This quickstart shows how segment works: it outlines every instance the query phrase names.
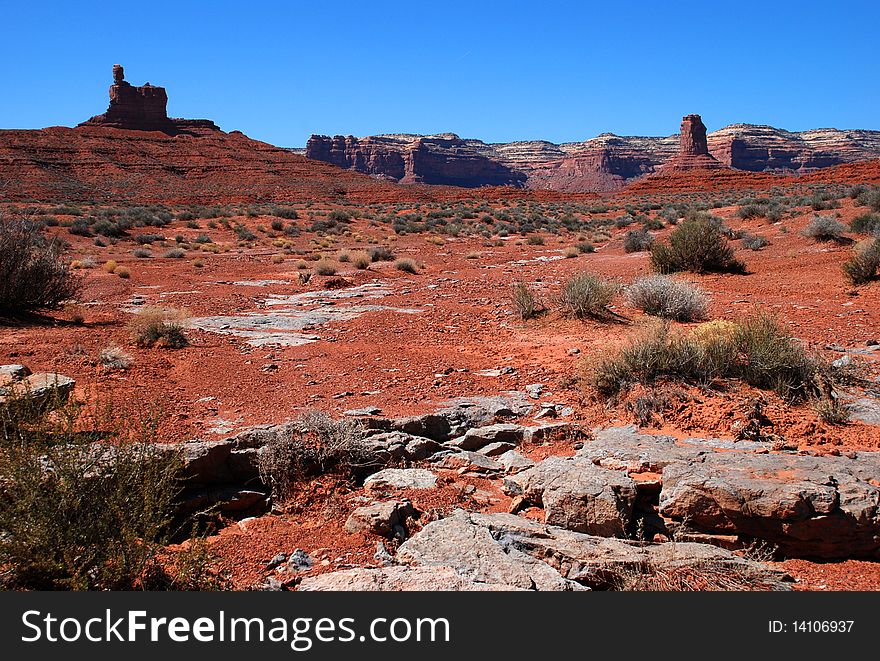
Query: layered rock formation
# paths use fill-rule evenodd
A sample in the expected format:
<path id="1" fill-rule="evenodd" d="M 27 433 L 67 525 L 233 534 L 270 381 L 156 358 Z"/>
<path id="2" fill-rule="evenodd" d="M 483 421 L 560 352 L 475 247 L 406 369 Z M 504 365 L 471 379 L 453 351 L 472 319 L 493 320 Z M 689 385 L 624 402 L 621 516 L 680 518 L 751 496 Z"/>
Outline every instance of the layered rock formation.
<path id="1" fill-rule="evenodd" d="M 337 166 L 404 183 L 420 183 L 450 185 L 465 187 L 496 186 L 520 186 L 526 181 L 526 175 L 511 168 L 484 152 L 479 141 L 466 141 L 453 134 L 418 136 L 400 134 L 359 139 L 352 136 L 311 136 L 306 147 L 306 155 L 310 158 L 327 162 Z"/>
<path id="2" fill-rule="evenodd" d="M 448 134 L 429 136 L 398 134 L 357 138 L 350 136 L 311 136 L 305 151 L 306 157 L 398 182 L 450 183 L 472 187 L 497 184 L 524 186 L 530 189 L 580 193 L 617 190 L 646 175 L 662 170 L 667 173 L 703 169 L 722 170 L 724 166 L 752 172 L 803 173 L 834 165 L 880 158 L 880 131 L 821 129 L 796 133 L 770 127 L 739 124 L 726 127 L 709 135 L 699 115 L 688 115 L 682 119 L 681 134 L 664 137 L 628 137 L 606 133 L 585 141 L 559 144 L 543 141 L 530 141 L 492 144 Z"/>
<path id="3" fill-rule="evenodd" d="M 706 128 L 701 119 L 700 115 L 691 114 L 683 117 L 681 125 L 679 153 L 662 166 L 663 171 L 683 171 L 699 169 L 716 169 L 724 166 L 709 153 Z"/>
<path id="4" fill-rule="evenodd" d="M 124 68 L 117 63 L 113 67 L 113 83 L 109 90 L 109 108 L 104 114 L 94 116 L 79 126 L 98 126 L 145 131 L 159 131 L 172 135 L 183 133 L 196 134 L 207 131 L 219 131 L 218 127 L 210 120 L 192 120 L 169 118 L 167 114 L 167 94 L 165 88 L 152 85 L 148 82 L 140 87 L 133 86 L 124 79 Z"/>

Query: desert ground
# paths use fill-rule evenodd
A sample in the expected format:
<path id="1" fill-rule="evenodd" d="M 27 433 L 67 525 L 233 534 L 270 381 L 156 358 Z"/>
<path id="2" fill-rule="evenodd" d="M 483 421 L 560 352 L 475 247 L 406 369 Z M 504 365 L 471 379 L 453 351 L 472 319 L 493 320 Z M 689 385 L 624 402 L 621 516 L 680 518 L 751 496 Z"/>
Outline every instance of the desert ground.
<path id="1" fill-rule="evenodd" d="M 155 442 L 182 449 L 188 466 L 187 495 L 205 511 L 203 533 L 212 571 L 234 589 L 397 589 L 434 583 L 457 589 L 715 589 L 873 590 L 880 588 L 880 289 L 875 278 L 853 285 L 841 267 L 871 241 L 869 221 L 877 167 L 833 169 L 802 177 L 691 172 L 647 179 L 617 193 L 582 195 L 491 190 L 412 195 L 412 199 L 208 204 L 8 203 L 3 216 L 29 218 L 62 243 L 82 291 L 58 309 L 10 318 L 0 327 L 0 362 L 73 378 L 72 400 L 149 407 L 159 412 Z M 595 376 L 623 348 L 652 339 L 696 337 L 707 330 L 723 334 L 758 318 L 772 321 L 779 335 L 822 371 L 787 391 L 773 380 L 729 374 L 681 375 L 672 365 L 604 388 Z M 728 272 L 678 270 L 667 277 L 704 297 L 705 309 L 666 320 L 632 299 L 629 287 L 656 272 L 651 250 L 696 217 L 714 224 L 745 268 Z M 371 459 L 365 467 L 350 446 L 326 460 L 271 467 L 265 456 L 298 438 L 315 414 Z M 586 273 L 606 288 L 608 300 L 579 313 L 566 286 Z M 174 328 L 182 341 L 143 337 L 143 320 Z M 174 538 L 162 551 L 172 557 L 193 542 Z M 238 472 L 232 460 L 251 464 Z"/>

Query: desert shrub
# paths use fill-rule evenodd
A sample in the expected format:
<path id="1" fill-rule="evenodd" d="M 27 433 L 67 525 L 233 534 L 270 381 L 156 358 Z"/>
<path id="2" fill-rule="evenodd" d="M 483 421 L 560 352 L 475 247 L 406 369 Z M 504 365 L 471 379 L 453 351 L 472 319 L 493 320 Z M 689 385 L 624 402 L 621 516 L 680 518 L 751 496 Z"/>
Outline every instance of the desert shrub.
<path id="1" fill-rule="evenodd" d="M 527 245 L 536 246 L 541 246 L 545 245 L 545 238 L 541 235 L 534 234 L 527 237 L 526 241 Z"/>
<path id="2" fill-rule="evenodd" d="M 580 252 L 586 254 L 595 252 L 595 247 L 593 243 L 588 241 L 582 241 L 577 244 L 576 247 Z"/>
<path id="3" fill-rule="evenodd" d="M 235 234 L 240 241 L 254 241 L 257 237 L 255 233 L 242 224 L 237 224 L 234 229 Z"/>
<path id="4" fill-rule="evenodd" d="M 331 276 L 336 274 L 337 270 L 336 264 L 331 260 L 323 258 L 316 262 L 313 268 L 315 274 L 325 276 Z"/>
<path id="5" fill-rule="evenodd" d="M 821 242 L 835 241 L 840 242 L 845 237 L 843 236 L 847 229 L 845 225 L 832 216 L 817 216 L 812 219 L 808 225 L 803 231 L 803 235 Z"/>
<path id="6" fill-rule="evenodd" d="M 351 262 L 354 267 L 359 270 L 364 270 L 368 268 L 372 260 L 369 254 L 364 251 L 356 251 L 351 254 Z"/>
<path id="7" fill-rule="evenodd" d="M 687 322 L 705 319 L 707 315 L 708 299 L 702 289 L 685 281 L 662 275 L 655 275 L 639 279 L 626 289 L 626 297 L 629 304 L 644 311 L 648 314 L 677 321 Z"/>
<path id="8" fill-rule="evenodd" d="M 298 218 L 298 214 L 297 210 L 291 207 L 283 207 L 277 206 L 272 208 L 271 215 L 288 220 L 295 220 Z M 282 229 L 280 228 L 275 228 L 274 223 L 273 224 L 273 229 Z"/>
<path id="9" fill-rule="evenodd" d="M 744 220 L 752 219 L 762 217 L 766 214 L 766 209 L 760 205 L 750 204 L 740 207 L 737 211 L 737 216 Z"/>
<path id="10" fill-rule="evenodd" d="M 716 272 L 745 273 L 745 264 L 735 258 L 734 253 L 722 231 L 719 224 L 710 218 L 698 216 L 689 218 L 678 225 L 670 235 L 668 244 L 654 244 L 651 249 L 651 263 L 655 270 L 663 274 L 681 271 L 689 271 L 697 273 Z"/>
<path id="11" fill-rule="evenodd" d="M 105 368 L 113 370 L 124 370 L 129 368 L 133 362 L 131 356 L 126 353 L 118 346 L 103 348 L 98 355 L 98 363 Z"/>
<path id="12" fill-rule="evenodd" d="M 180 248 L 174 248 L 165 252 L 163 256 L 166 258 L 175 259 L 183 259 L 186 255 L 186 251 Z"/>
<path id="13" fill-rule="evenodd" d="M 58 240 L 46 238 L 42 233 L 38 224 L 26 219 L 10 218 L 0 218 L 0 313 L 15 314 L 37 310 L 56 308 L 63 302 L 74 297 L 81 289 L 82 281 L 74 274 L 63 256 L 63 246 Z"/>
<path id="14" fill-rule="evenodd" d="M 755 251 L 759 251 L 770 244 L 769 240 L 762 236 L 757 234 L 745 233 L 741 240 L 741 245 L 745 248 Z"/>
<path id="15" fill-rule="evenodd" d="M 142 245 L 147 245 L 151 244 L 155 242 L 160 242 L 165 240 L 164 236 L 156 234 L 144 234 L 134 237 L 136 242 Z"/>
<path id="16" fill-rule="evenodd" d="M 582 319 L 590 318 L 603 319 L 613 316 L 608 307 L 619 290 L 619 286 L 588 273 L 581 273 L 574 276 L 564 283 L 559 299 L 559 304 L 564 314 L 573 318 Z"/>
<path id="17" fill-rule="evenodd" d="M 400 271 L 411 274 L 418 274 L 418 268 L 416 264 L 412 259 L 405 258 L 402 258 L 395 260 L 394 265 L 395 268 Z"/>
<path id="18" fill-rule="evenodd" d="M 861 234 L 876 235 L 880 236 L 880 214 L 876 213 L 868 213 L 859 215 L 851 221 L 850 225 L 851 231 Z"/>
<path id="19" fill-rule="evenodd" d="M 649 250 L 654 242 L 654 236 L 645 228 L 628 231 L 624 237 L 623 246 L 626 253 L 640 252 Z"/>
<path id="20" fill-rule="evenodd" d="M 368 249 L 368 253 L 372 262 L 389 261 L 394 260 L 394 253 L 390 248 L 383 246 L 376 246 Z"/>
<path id="21" fill-rule="evenodd" d="M 852 257 L 841 266 L 848 281 L 855 285 L 865 284 L 875 278 L 880 268 L 880 236 L 878 238 L 868 242 L 863 242 L 855 247 Z"/>
<path id="22" fill-rule="evenodd" d="M 131 272 L 129 268 L 124 266 L 117 266 L 113 272 L 116 275 L 121 278 L 126 279 L 130 278 Z"/>
<path id="23" fill-rule="evenodd" d="M 576 258 L 582 253 L 575 247 L 571 246 L 566 248 L 563 253 L 564 257 L 568 259 L 572 258 Z M 476 258 L 480 258 L 478 253 Z"/>
<path id="24" fill-rule="evenodd" d="M 511 292 L 511 300 L 518 316 L 523 320 L 527 320 L 538 316 L 546 309 L 541 303 L 536 293 L 524 282 L 517 282 L 512 285 Z"/>
<path id="25" fill-rule="evenodd" d="M 652 328 L 614 353 L 599 359 L 590 373 L 590 384 L 604 396 L 613 396 L 637 383 L 647 384 L 664 379 L 697 384 L 707 384 L 718 379 L 739 379 L 757 388 L 771 389 L 790 401 L 801 401 L 817 394 L 816 377 L 822 367 L 818 360 L 810 357 L 799 343 L 784 334 L 774 319 L 766 314 L 759 314 L 736 324 L 709 322 L 710 329 L 697 329 L 691 334 L 672 333 L 667 323 Z"/>
<path id="26" fill-rule="evenodd" d="M 115 260 L 108 260 L 102 265 L 102 269 L 108 273 L 114 273 L 119 266 Z"/>
<path id="27" fill-rule="evenodd" d="M 134 316 L 129 325 L 133 340 L 136 346 L 149 348 L 154 347 L 177 349 L 186 347 L 189 343 L 184 330 L 186 315 L 184 311 L 158 307 L 146 307 Z"/>
<path id="28" fill-rule="evenodd" d="M 837 399 L 821 398 L 814 403 L 814 408 L 820 421 L 833 425 L 844 425 L 849 422 L 852 414 L 852 405 L 848 404 Z"/>
<path id="29" fill-rule="evenodd" d="M 270 226 L 272 230 L 278 232 L 283 230 L 284 226 L 284 222 L 281 220 L 276 218 L 271 221 Z"/>
<path id="30" fill-rule="evenodd" d="M 149 258 L 153 256 L 150 250 L 143 248 L 138 248 L 133 251 L 133 255 L 137 258 Z"/>
<path id="31" fill-rule="evenodd" d="M 84 416 L 82 406 L 72 402 L 51 413 L 22 406 L 0 408 L 0 481 L 4 485 L 0 506 L 0 566 L 4 567 L 0 580 L 5 588 L 32 590 L 125 590 L 167 587 L 159 554 L 171 534 L 182 459 L 173 451 L 159 451 L 155 442 L 156 417 L 132 417 L 109 405 Z"/>
<path id="32" fill-rule="evenodd" d="M 337 254 L 336 258 L 338 262 L 343 263 L 349 263 L 351 260 L 351 252 L 347 250 L 340 250 Z"/>
<path id="33" fill-rule="evenodd" d="M 283 263 L 285 259 L 283 255 L 279 254 L 274 254 L 270 257 L 270 261 L 274 264 L 279 264 Z"/>
<path id="34" fill-rule="evenodd" d="M 365 429 L 360 421 L 350 419 L 334 420 L 322 412 L 309 412 L 300 417 L 285 434 L 278 434 L 266 444 L 258 459 L 258 465 L 261 481 L 272 489 L 273 497 L 281 501 L 289 499 L 297 482 L 311 475 L 333 472 L 349 478 L 359 476 L 362 471 L 379 465 L 378 457 L 365 441 Z"/>

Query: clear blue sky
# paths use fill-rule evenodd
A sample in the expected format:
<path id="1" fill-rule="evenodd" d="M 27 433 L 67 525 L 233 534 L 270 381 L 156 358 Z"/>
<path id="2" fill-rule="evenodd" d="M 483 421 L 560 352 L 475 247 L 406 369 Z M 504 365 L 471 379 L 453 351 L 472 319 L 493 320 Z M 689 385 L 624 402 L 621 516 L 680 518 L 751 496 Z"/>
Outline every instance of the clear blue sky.
<path id="1" fill-rule="evenodd" d="M 224 130 L 240 130 L 255 138 L 284 146 L 302 146 L 311 133 L 368 135 L 389 132 L 429 133 L 447 131 L 491 141 L 546 139 L 557 142 L 585 139 L 606 131 L 624 135 L 668 135 L 676 132 L 682 114 L 700 112 L 710 131 L 735 122 L 769 124 L 791 130 L 824 127 L 880 129 L 880 0 L 685 2 L 607 0 L 602 3 L 510 0 L 505 2 L 332 2 L 169 2 L 157 0 L 147 3 L 95 2 L 4 2 L 4 29 L 0 42 L 0 128 L 29 128 L 75 124 L 105 110 L 112 63 L 123 63 L 130 83 L 166 86 L 171 116 L 214 119 Z"/>

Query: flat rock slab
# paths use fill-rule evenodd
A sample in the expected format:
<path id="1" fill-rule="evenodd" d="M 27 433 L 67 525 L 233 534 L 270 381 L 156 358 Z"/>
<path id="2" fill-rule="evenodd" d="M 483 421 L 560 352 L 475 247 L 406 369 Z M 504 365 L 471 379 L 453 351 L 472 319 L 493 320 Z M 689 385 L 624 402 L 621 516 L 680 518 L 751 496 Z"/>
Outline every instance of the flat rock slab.
<path id="1" fill-rule="evenodd" d="M 399 548 L 397 561 L 421 567 L 450 567 L 470 581 L 505 585 L 520 589 L 547 590 L 622 589 L 648 577 L 659 577 L 659 581 L 671 574 L 689 577 L 692 589 L 733 587 L 737 589 L 786 590 L 791 588 L 784 573 L 757 562 L 739 557 L 729 551 L 704 544 L 682 543 L 650 544 L 583 534 L 529 520 L 512 514 L 476 514 L 457 510 L 450 517 L 431 523 Z"/>
<path id="2" fill-rule="evenodd" d="M 827 558 L 880 557 L 880 453 L 861 452 L 851 456 L 821 457 L 767 453 L 760 445 L 708 439 L 676 439 L 672 437 L 641 434 L 633 426 L 596 432 L 594 441 L 586 442 L 577 455 L 609 469 L 617 469 L 630 474 L 649 472 L 660 473 L 662 484 L 659 499 L 659 510 L 662 515 L 676 521 L 684 521 L 697 532 L 758 538 L 777 545 L 788 556 Z"/>
<path id="3" fill-rule="evenodd" d="M 436 486 L 437 476 L 429 470 L 416 468 L 401 469 L 395 468 L 388 468 L 371 475 L 363 482 L 366 490 L 372 492 L 390 489 L 431 489 Z"/>
<path id="4" fill-rule="evenodd" d="M 530 503 L 544 508 L 546 523 L 585 533 L 604 536 L 622 536 L 631 522 L 637 492 L 636 483 L 623 472 L 604 469 L 597 466 L 588 459 L 580 457 L 550 457 L 528 469 L 506 478 L 503 486 L 505 493 L 521 497 Z"/>
<path id="5" fill-rule="evenodd" d="M 8 371 L 3 378 L 8 380 L 4 383 L 0 383 L 0 404 L 14 400 L 23 403 L 28 402 L 38 407 L 52 406 L 66 402 L 75 385 L 75 380 L 62 374 L 45 372 L 29 374 L 18 369 Z M 16 365 L 8 367 L 19 368 L 24 367 Z"/>
<path id="6" fill-rule="evenodd" d="M 318 576 L 303 579 L 297 589 L 301 591 L 492 591 L 508 591 L 517 589 L 504 584 L 495 584 L 475 581 L 467 579 L 449 567 L 429 566 L 425 567 L 391 566 L 382 568 L 359 568 L 327 573 Z"/>

